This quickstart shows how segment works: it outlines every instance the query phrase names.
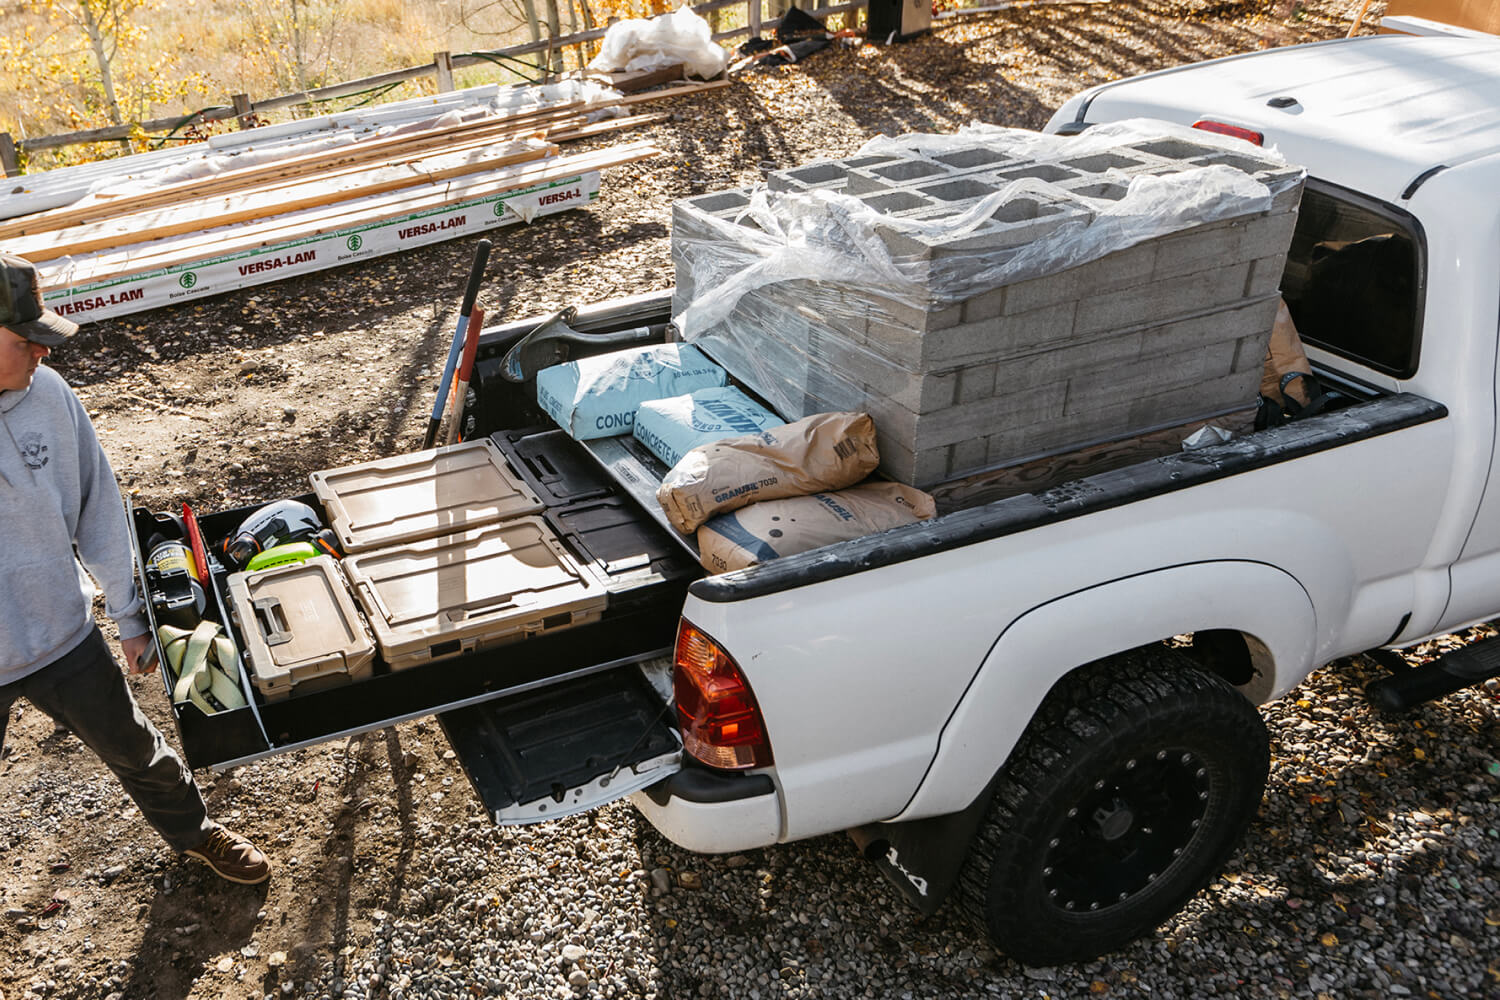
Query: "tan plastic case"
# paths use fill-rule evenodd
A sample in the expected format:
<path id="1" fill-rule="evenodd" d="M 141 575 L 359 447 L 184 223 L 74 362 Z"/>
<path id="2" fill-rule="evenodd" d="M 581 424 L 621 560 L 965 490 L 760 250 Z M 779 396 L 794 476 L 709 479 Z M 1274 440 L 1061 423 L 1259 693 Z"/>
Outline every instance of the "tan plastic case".
<path id="1" fill-rule="evenodd" d="M 476 526 L 540 512 L 544 505 L 532 491 L 510 471 L 500 450 L 487 438 L 456 445 L 404 454 L 342 468 L 313 472 L 309 478 L 345 553 L 356 553 L 461 531 Z"/>
<path id="2" fill-rule="evenodd" d="M 358 600 L 368 614 L 377 644 L 388 666 L 396 670 L 551 631 L 598 620 L 606 604 L 606 586 L 595 570 L 575 560 L 541 518 L 525 517 L 454 534 L 412 542 L 397 548 L 349 555 L 343 563 Z"/>
<path id="3" fill-rule="evenodd" d="M 307 693 L 370 677 L 373 670 L 374 647 L 335 561 L 326 555 L 297 564 L 280 566 L 255 573 L 233 573 L 228 580 L 231 603 L 244 643 L 251 680 L 266 701 L 278 701 L 293 693 Z"/>

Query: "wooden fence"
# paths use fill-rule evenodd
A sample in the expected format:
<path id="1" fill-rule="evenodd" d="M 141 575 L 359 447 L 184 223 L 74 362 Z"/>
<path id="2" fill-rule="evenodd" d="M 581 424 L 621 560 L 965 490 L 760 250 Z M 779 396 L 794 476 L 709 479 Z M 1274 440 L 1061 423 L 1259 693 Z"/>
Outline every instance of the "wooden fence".
<path id="1" fill-rule="evenodd" d="M 607 28 L 602 27 L 485 52 L 459 55 L 437 52 L 432 63 L 383 73 L 305 92 L 252 101 L 248 95 L 235 95 L 233 105 L 208 108 L 186 115 L 15 141 L 9 133 L 0 133 L 0 163 L 6 177 L 20 174 L 19 152 L 31 153 L 78 144 L 126 140 L 135 135 L 185 128 L 200 123 L 238 119 L 241 127 L 252 127 L 261 113 L 350 96 L 426 77 L 434 78 L 439 93 L 454 90 L 454 69 L 543 54 L 542 65 L 553 65 L 552 55 L 604 38 Z M 701 15 L 743 8 L 745 24 L 712 35 L 718 42 L 742 35 L 758 35 L 780 24 L 780 14 L 793 5 L 789 0 L 712 0 L 692 6 Z M 852 20 L 869 0 L 851 0 L 806 11 L 819 19 L 835 14 L 848 14 Z"/>

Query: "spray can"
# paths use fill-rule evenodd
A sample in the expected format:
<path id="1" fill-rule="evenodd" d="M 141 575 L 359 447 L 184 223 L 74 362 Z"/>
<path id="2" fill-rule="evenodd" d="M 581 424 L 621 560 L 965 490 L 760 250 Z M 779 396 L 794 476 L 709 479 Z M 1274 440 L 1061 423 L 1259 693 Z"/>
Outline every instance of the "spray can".
<path id="1" fill-rule="evenodd" d="M 202 618 L 207 603 L 202 581 L 197 578 L 190 550 L 184 541 L 168 539 L 159 534 L 152 536 L 147 545 L 148 553 L 144 568 L 147 587 L 147 596 L 158 624 L 168 624 L 192 630 Z"/>

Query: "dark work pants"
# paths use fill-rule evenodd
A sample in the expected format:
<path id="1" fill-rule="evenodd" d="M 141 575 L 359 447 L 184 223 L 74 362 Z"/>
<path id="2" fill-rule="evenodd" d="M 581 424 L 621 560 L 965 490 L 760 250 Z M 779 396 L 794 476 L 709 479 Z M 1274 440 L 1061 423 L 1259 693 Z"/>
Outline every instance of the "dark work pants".
<path id="1" fill-rule="evenodd" d="M 21 696 L 72 732 L 115 773 L 146 819 L 173 849 L 179 852 L 200 846 L 214 826 L 207 817 L 204 801 L 187 768 L 141 711 L 97 626 L 82 643 L 53 663 L 11 684 L 0 686 L 0 742 L 14 701 Z"/>

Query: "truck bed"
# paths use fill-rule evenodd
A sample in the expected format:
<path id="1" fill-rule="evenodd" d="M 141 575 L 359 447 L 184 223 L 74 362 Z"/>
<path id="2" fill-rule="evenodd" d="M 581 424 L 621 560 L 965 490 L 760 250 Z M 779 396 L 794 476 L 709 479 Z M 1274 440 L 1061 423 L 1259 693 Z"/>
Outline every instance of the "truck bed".
<path id="1" fill-rule="evenodd" d="M 173 706 L 189 765 L 220 768 L 428 715 L 439 714 L 477 789 L 496 817 L 521 821 L 551 818 L 578 787 L 607 798 L 630 791 L 620 769 L 635 767 L 634 788 L 662 769 L 677 767 L 667 703 L 641 686 L 639 665 L 670 652 L 686 592 L 709 601 L 733 601 L 811 584 L 1156 496 L 1444 416 L 1442 405 L 1410 394 L 1380 394 L 1346 385 L 1347 405 L 1335 412 L 1270 430 L 1250 432 L 1251 410 L 1219 415 L 1215 422 L 1237 433 L 1227 444 L 1184 453 L 1179 441 L 1201 421 L 970 475 L 934 489 L 942 517 L 740 572 L 704 578 L 692 540 L 670 529 L 654 495 L 666 467 L 628 437 L 578 443 L 545 421 L 528 389 L 499 378 L 500 357 L 535 324 L 525 321 L 485 331 L 468 407 L 466 438 L 489 434 L 547 505 L 546 520 L 578 555 L 595 559 L 611 582 L 610 604 L 601 621 L 394 673 L 377 662 L 375 676 L 359 683 L 208 716 L 190 704 Z M 573 325 L 582 332 L 605 332 L 665 319 L 669 292 L 583 309 Z M 253 508 L 204 515 L 205 535 L 224 535 Z M 157 515 L 137 509 L 132 524 L 138 543 L 149 535 Z M 221 577 L 214 588 L 217 616 L 228 621 Z M 539 717 L 560 742 L 535 742 Z M 645 725 L 637 739 L 620 734 Z M 527 799 L 547 789 L 546 802 Z"/>

